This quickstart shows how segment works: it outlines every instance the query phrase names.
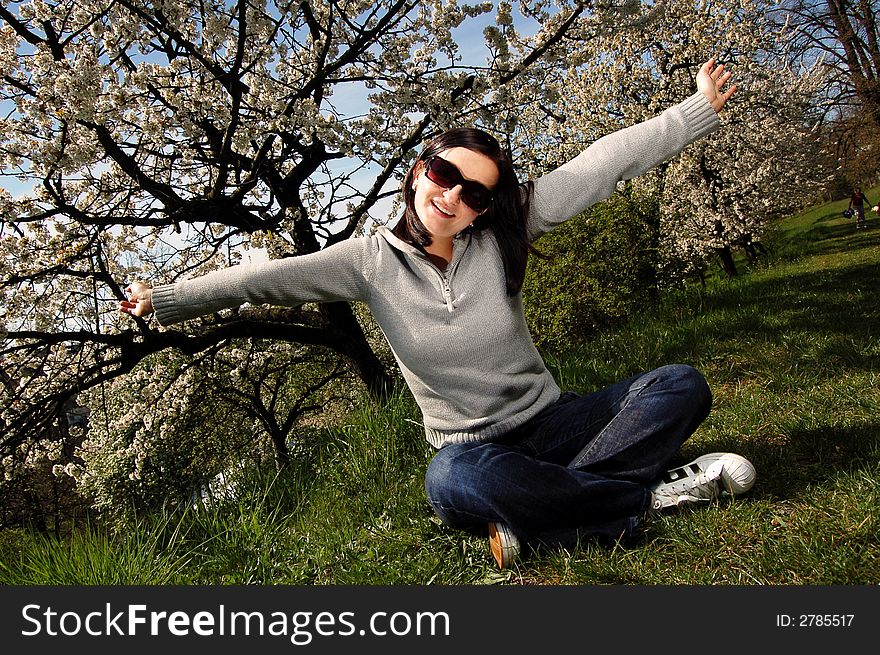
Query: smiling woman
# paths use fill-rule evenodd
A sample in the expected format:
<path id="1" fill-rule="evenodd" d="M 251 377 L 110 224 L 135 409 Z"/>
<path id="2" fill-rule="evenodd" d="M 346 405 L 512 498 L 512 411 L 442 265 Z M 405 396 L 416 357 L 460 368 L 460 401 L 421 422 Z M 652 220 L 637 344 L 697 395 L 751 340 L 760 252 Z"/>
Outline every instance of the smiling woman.
<path id="1" fill-rule="evenodd" d="M 439 155 L 432 157 L 418 167 L 420 171 L 413 181 L 415 192 L 414 202 L 418 218 L 431 237 L 431 243 L 425 245 L 425 251 L 436 258 L 444 268 L 451 259 L 453 238 L 472 224 L 475 219 L 487 210 L 492 197 L 490 189 L 494 187 L 499 177 L 497 166 L 489 157 L 463 147 L 453 147 Z M 468 178 L 462 174 L 460 170 L 467 171 Z"/>
<path id="2" fill-rule="evenodd" d="M 528 203 L 524 202 L 510 156 L 490 134 L 474 128 L 457 128 L 443 133 L 425 147 L 403 182 L 404 215 L 394 228 L 393 233 L 403 241 L 419 247 L 444 271 L 452 260 L 454 238 L 468 231 L 489 231 L 494 234 L 501 253 L 507 291 L 510 295 L 520 292 L 530 247 L 526 229 Z M 505 218 L 493 221 L 493 216 Z"/>
<path id="3" fill-rule="evenodd" d="M 476 128 L 461 128 L 445 132 L 426 145 L 403 181 L 404 214 L 392 230 L 382 227 L 369 237 L 348 239 L 318 252 L 253 266 L 240 266 L 153 289 L 142 283 L 132 284 L 120 310 L 140 317 L 154 311 L 163 326 L 247 302 L 293 306 L 308 302 L 361 301 L 367 304 L 385 334 L 406 381 L 422 412 L 426 439 L 438 450 L 426 473 L 427 495 L 437 515 L 449 526 L 487 533 L 498 565 L 508 567 L 524 545 L 571 544 L 586 536 L 617 538 L 632 536 L 647 512 L 747 491 L 756 477 L 750 462 L 732 453 L 711 453 L 673 471 L 664 470 L 707 415 L 712 395 L 702 375 L 688 365 L 668 365 L 585 395 L 561 391 L 531 340 L 523 312 L 521 290 L 528 254 L 535 239 L 613 193 L 619 181 L 639 175 L 719 127 L 716 115 L 731 96 L 730 74 L 710 59 L 699 71 L 697 93 L 653 119 L 601 138 L 573 160 L 533 182 L 519 184 L 509 155 L 494 137 Z"/>

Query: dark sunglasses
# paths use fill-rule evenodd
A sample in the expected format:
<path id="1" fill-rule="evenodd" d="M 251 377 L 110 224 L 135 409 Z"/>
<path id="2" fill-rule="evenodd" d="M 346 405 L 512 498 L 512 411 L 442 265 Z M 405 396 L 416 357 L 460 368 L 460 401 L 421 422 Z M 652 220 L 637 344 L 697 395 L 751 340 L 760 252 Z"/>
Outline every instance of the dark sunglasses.
<path id="1" fill-rule="evenodd" d="M 427 159 L 425 174 L 428 179 L 439 186 L 448 189 L 461 185 L 462 189 L 460 197 L 465 204 L 478 213 L 486 210 L 490 205 L 492 198 L 491 192 L 483 185 L 477 182 L 466 180 L 455 165 L 437 155 Z"/>

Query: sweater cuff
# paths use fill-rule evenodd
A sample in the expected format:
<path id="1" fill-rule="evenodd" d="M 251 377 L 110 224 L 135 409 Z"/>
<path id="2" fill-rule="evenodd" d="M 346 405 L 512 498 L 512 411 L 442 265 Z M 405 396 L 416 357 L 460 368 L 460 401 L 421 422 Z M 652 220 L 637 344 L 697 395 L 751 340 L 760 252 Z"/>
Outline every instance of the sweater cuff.
<path id="1" fill-rule="evenodd" d="M 152 295 L 151 299 L 155 315 L 160 325 L 165 326 L 179 322 L 185 318 L 178 309 L 176 301 L 174 284 L 155 286 L 152 291 Z"/>
<path id="2" fill-rule="evenodd" d="M 679 106 L 687 122 L 693 131 L 691 142 L 703 137 L 717 130 L 720 126 L 720 121 L 717 113 L 707 99 L 701 92 L 697 92 L 682 102 Z"/>

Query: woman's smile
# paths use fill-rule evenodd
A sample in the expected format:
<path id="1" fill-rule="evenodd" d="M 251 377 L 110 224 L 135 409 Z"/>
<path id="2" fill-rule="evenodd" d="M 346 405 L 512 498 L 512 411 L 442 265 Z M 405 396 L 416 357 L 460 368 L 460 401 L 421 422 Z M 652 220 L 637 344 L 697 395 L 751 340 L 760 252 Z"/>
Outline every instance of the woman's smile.
<path id="1" fill-rule="evenodd" d="M 442 217 L 447 218 L 454 218 L 455 216 L 454 212 L 448 211 L 446 210 L 437 203 L 436 200 L 432 200 L 432 204 L 435 209 Z"/>

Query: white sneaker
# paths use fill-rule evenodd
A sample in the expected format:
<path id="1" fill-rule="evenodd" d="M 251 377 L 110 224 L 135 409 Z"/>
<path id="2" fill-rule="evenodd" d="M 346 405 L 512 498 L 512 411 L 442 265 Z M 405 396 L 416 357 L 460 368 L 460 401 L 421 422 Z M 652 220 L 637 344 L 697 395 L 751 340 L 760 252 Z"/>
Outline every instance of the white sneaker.
<path id="1" fill-rule="evenodd" d="M 684 466 L 668 471 L 658 483 L 651 488 L 653 495 L 652 509 L 659 510 L 693 502 L 706 503 L 725 495 L 733 496 L 748 491 L 755 482 L 756 474 L 754 466 L 746 459 L 734 453 L 711 453 L 702 456 Z"/>
<path id="2" fill-rule="evenodd" d="M 520 551 L 520 544 L 519 540 L 513 533 L 506 524 L 499 522 L 490 522 L 488 525 L 489 531 L 490 549 L 500 569 L 508 568 L 516 559 Z"/>

